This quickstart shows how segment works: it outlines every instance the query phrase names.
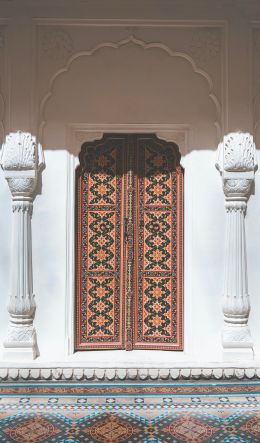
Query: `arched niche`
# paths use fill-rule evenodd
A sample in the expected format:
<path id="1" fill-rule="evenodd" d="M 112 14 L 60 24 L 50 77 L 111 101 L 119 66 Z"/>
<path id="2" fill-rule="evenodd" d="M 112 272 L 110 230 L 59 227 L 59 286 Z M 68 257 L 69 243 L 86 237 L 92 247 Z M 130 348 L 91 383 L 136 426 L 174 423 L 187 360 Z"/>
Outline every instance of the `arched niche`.
<path id="1" fill-rule="evenodd" d="M 212 82 L 205 72 L 198 69 L 192 59 L 185 54 L 172 52 L 165 46 L 158 44 L 149 44 L 133 39 L 116 44 L 104 44 L 92 51 L 74 55 L 63 69 L 56 73 L 51 80 L 49 90 L 41 104 L 40 138 L 46 148 L 66 148 L 75 153 L 75 147 L 71 145 L 68 130 L 71 124 L 91 125 L 104 124 L 112 124 L 114 133 L 116 125 L 133 124 L 154 124 L 163 125 L 167 124 L 184 125 L 190 128 L 190 148 L 215 148 L 220 131 L 219 124 L 219 104 L 212 91 Z"/>

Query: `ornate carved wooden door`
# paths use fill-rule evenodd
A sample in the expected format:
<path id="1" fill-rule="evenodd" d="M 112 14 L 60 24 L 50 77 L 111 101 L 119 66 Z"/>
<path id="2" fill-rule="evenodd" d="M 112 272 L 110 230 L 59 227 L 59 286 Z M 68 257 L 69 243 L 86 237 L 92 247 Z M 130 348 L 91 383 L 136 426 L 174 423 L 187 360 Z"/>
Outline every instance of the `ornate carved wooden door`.
<path id="1" fill-rule="evenodd" d="M 183 338 L 182 299 L 182 257 L 183 171 L 180 165 L 180 156 L 177 146 L 173 143 L 165 142 L 150 134 L 112 134 L 104 136 L 102 140 L 84 144 L 80 156 L 80 167 L 77 172 L 76 265 L 76 350 L 99 349 L 182 349 Z"/>

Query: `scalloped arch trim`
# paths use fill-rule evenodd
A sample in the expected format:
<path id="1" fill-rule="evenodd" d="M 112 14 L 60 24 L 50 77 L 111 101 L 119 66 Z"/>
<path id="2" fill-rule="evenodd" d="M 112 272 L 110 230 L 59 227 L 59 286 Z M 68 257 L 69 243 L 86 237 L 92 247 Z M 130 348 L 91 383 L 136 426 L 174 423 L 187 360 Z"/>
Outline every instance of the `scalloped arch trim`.
<path id="1" fill-rule="evenodd" d="M 43 98 L 40 104 L 40 114 L 39 137 L 40 141 L 42 139 L 43 131 L 46 122 L 44 114 L 46 105 L 53 94 L 54 86 L 57 79 L 64 73 L 68 72 L 73 62 L 80 57 L 90 56 L 102 49 L 107 48 L 118 49 L 127 44 L 133 44 L 142 48 L 145 50 L 154 49 L 159 49 L 167 53 L 171 57 L 181 57 L 188 61 L 191 65 L 194 72 L 202 76 L 207 81 L 209 88 L 209 96 L 215 107 L 217 114 L 217 120 L 213 123 L 220 133 L 220 120 L 221 106 L 219 101 L 213 91 L 213 82 L 208 73 L 198 67 L 192 57 L 185 53 L 173 51 L 165 44 L 153 42 L 148 43 L 142 40 L 138 39 L 132 35 L 118 42 L 105 42 L 99 44 L 92 49 L 87 51 L 82 51 L 72 55 L 64 67 L 55 72 L 55 74 L 50 78 L 48 91 Z"/>

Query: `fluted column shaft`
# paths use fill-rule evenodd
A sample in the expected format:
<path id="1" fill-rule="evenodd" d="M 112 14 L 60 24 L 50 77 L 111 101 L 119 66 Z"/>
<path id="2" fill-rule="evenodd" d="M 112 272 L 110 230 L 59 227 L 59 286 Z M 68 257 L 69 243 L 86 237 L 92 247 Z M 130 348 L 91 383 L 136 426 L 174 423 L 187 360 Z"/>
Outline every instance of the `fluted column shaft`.
<path id="1" fill-rule="evenodd" d="M 33 292 L 32 262 L 31 245 L 31 228 L 32 202 L 28 200 L 29 201 L 14 200 L 12 205 L 13 217 L 12 261 L 11 294 L 9 300 L 8 307 L 8 311 L 10 315 L 10 326 L 5 343 L 6 348 L 13 343 L 15 336 L 19 341 L 24 340 L 27 344 L 29 338 L 32 346 L 36 339 L 36 335 L 33 326 L 33 320 L 36 307 Z"/>

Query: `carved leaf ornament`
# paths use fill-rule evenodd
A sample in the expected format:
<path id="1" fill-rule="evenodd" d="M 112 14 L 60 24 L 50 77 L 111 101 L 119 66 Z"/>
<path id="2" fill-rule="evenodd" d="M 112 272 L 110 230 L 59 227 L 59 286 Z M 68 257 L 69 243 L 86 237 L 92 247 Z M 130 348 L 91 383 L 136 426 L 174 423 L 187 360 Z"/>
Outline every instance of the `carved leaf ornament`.
<path id="1" fill-rule="evenodd" d="M 30 134 L 19 131 L 18 132 L 9 134 L 6 138 L 5 145 L 4 143 L 2 150 L 1 163 L 3 170 L 32 170 L 37 169 L 37 165 L 38 161 L 35 137 Z"/>
<path id="2" fill-rule="evenodd" d="M 218 149 L 217 155 L 216 168 L 222 173 L 223 171 L 230 172 L 253 172 L 257 170 L 257 161 L 256 154 L 255 145 L 253 141 L 253 137 L 248 133 L 231 133 L 224 137 L 223 142 L 219 144 Z"/>
<path id="3" fill-rule="evenodd" d="M 224 169 L 227 171 L 238 171 L 236 172 L 254 171 L 256 166 L 255 152 L 255 148 L 251 134 L 240 134 L 239 141 L 237 135 L 237 134 L 232 135 L 224 140 Z"/>

